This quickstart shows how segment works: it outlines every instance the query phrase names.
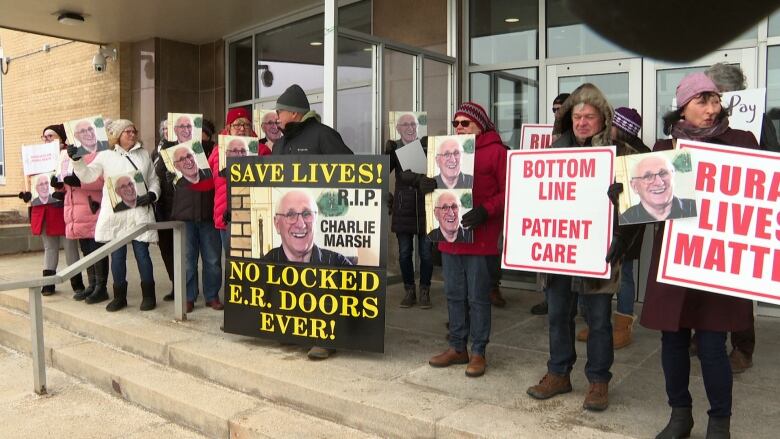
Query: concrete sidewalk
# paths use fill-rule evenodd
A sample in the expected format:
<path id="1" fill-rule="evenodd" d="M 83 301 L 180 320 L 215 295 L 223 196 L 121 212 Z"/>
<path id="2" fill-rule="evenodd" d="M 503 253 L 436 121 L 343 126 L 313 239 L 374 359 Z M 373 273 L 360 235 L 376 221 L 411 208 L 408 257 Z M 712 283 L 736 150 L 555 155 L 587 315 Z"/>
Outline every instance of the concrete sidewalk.
<path id="1" fill-rule="evenodd" d="M 218 330 L 223 314 L 204 307 L 201 298 L 185 323 L 172 323 L 172 304 L 162 301 L 154 312 L 139 313 L 140 293 L 134 261 L 128 258 L 130 308 L 114 314 L 106 313 L 102 305 L 89 306 L 72 301 L 69 286 L 58 286 L 59 295 L 44 298 L 44 316 L 56 326 L 99 340 L 173 369 L 265 401 L 379 436 L 402 437 L 653 437 L 664 426 L 669 414 L 660 364 L 660 334 L 635 326 L 635 344 L 616 352 L 613 381 L 610 385 L 610 407 L 605 413 L 591 413 L 580 409 L 587 385 L 583 373 L 585 344 L 578 343 L 579 360 L 572 375 L 574 392 L 545 401 L 535 401 L 524 392 L 544 375 L 547 358 L 547 325 L 545 317 L 531 316 L 527 310 L 540 299 L 536 293 L 505 289 L 508 307 L 493 310 L 493 327 L 487 353 L 488 371 L 483 378 L 467 379 L 461 366 L 435 370 L 427 365 L 428 358 L 446 348 L 445 325 L 447 317 L 440 281 L 433 284 L 433 310 L 399 309 L 403 288 L 397 284 L 388 290 L 386 351 L 384 355 L 342 351 L 323 363 L 307 361 L 304 348 L 227 334 Z M 780 389 L 780 372 L 775 365 L 780 361 L 780 319 L 759 318 L 756 323 L 758 337 L 754 368 L 735 377 L 733 437 L 773 438 L 780 429 L 780 401 L 775 396 Z M 76 363 L 91 352 L 86 346 L 49 337 L 54 328 L 47 330 L 56 368 L 59 363 L 71 373 L 89 378 L 85 365 Z M 0 257 L 0 279 L 18 279 L 40 271 L 41 253 Z M 691 384 L 696 424 L 692 437 L 704 437 L 707 405 L 698 361 L 693 360 Z M 24 311 L 26 291 L 0 293 L 0 305 L 15 312 Z M 171 289 L 156 249 L 152 248 L 159 298 Z"/>

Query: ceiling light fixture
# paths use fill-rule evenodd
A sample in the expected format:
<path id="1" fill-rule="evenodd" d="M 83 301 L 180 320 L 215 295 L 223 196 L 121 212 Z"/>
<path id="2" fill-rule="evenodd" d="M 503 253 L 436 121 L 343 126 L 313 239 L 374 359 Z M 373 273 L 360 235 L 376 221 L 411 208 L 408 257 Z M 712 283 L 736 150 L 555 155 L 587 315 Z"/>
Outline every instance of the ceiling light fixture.
<path id="1" fill-rule="evenodd" d="M 321 46 L 323 43 L 319 41 L 313 41 L 309 43 L 311 46 Z"/>
<path id="2" fill-rule="evenodd" d="M 57 19 L 60 24 L 69 25 L 76 25 L 83 24 L 85 21 L 84 17 L 80 14 L 71 12 L 64 12 L 59 15 Z"/>
<path id="3" fill-rule="evenodd" d="M 519 18 L 511 17 L 510 18 L 506 18 L 504 21 L 507 23 L 515 23 L 519 22 Z"/>

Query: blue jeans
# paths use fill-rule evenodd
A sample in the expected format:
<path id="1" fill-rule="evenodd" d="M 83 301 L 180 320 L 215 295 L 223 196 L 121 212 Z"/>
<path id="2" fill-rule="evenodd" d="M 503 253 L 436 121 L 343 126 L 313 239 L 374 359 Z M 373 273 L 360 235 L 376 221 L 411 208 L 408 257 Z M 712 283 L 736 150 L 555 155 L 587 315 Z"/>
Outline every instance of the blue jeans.
<path id="1" fill-rule="evenodd" d="M 486 257 L 478 255 L 458 255 L 442 253 L 442 268 L 444 281 L 444 290 L 447 300 L 449 319 L 449 346 L 460 352 L 466 351 L 467 339 L 471 337 L 472 347 L 472 354 L 485 355 L 486 346 L 489 341 L 489 337 L 491 326 L 491 306 L 489 301 L 490 279 Z"/>
<path id="2" fill-rule="evenodd" d="M 186 278 L 187 300 L 194 302 L 199 295 L 198 262 L 199 255 L 202 260 L 203 282 L 204 295 L 207 302 L 218 298 L 218 294 L 222 284 L 221 279 L 222 273 L 220 247 L 220 234 L 211 222 L 199 222 L 185 221 L 187 237 L 186 252 Z"/>
<path id="3" fill-rule="evenodd" d="M 695 334 L 705 390 L 710 404 L 709 416 L 716 417 L 724 417 L 731 416 L 732 400 L 732 388 L 733 380 L 731 367 L 726 351 L 726 332 L 703 331 L 697 329 Z M 676 332 L 662 331 L 662 362 L 669 405 L 674 408 L 685 408 L 692 407 L 692 399 L 688 389 L 690 374 L 690 363 L 689 348 L 691 337 L 691 329 L 683 328 Z"/>
<path id="4" fill-rule="evenodd" d="M 223 250 L 225 257 L 229 257 L 229 234 L 227 229 L 219 229 L 219 233 Z"/>
<path id="5" fill-rule="evenodd" d="M 149 252 L 149 243 L 133 240 L 132 245 L 134 254 L 141 279 L 145 283 L 150 283 L 154 282 L 153 267 Z M 126 283 L 126 270 L 127 246 L 123 246 L 111 253 L 110 264 L 114 284 L 121 285 Z"/>
<path id="6" fill-rule="evenodd" d="M 405 285 L 415 285 L 414 267 L 413 260 L 413 243 L 415 234 L 396 233 L 399 246 L 399 261 L 403 279 Z M 418 252 L 420 256 L 420 286 L 430 286 L 433 269 L 432 252 L 432 244 L 424 234 L 417 234 L 417 242 Z"/>
<path id="7" fill-rule="evenodd" d="M 575 340 L 575 325 L 574 321 L 577 311 L 578 295 L 586 311 L 586 319 L 589 329 L 587 344 L 587 361 L 585 367 L 585 374 L 590 383 L 608 383 L 612 376 L 610 369 L 614 359 L 611 317 L 611 294 L 587 294 L 579 295 L 571 289 L 572 278 L 569 276 L 549 274 L 547 290 L 549 329 L 549 340 L 550 358 L 548 362 L 548 372 L 565 377 L 569 375 L 576 361 Z"/>
<path id="8" fill-rule="evenodd" d="M 634 314 L 635 288 L 633 273 L 633 260 L 624 260 L 621 267 L 621 278 L 619 290 L 617 296 L 617 304 L 616 309 L 618 313 L 631 316 Z"/>

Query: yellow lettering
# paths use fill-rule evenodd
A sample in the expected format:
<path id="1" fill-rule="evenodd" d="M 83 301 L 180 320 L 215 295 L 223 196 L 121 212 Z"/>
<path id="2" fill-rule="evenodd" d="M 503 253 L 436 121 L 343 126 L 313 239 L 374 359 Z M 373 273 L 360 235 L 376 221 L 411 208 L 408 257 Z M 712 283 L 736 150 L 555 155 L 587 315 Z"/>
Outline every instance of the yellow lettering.
<path id="1" fill-rule="evenodd" d="M 230 292 L 229 303 L 240 304 L 241 302 L 241 298 L 242 286 L 240 285 L 231 284 L 230 287 Z"/>

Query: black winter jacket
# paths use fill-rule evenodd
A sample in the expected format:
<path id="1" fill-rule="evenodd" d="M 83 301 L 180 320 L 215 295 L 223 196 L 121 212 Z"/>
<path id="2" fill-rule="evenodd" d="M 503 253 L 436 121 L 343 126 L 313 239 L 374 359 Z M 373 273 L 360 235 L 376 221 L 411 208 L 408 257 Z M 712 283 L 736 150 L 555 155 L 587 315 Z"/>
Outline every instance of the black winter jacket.
<path id="1" fill-rule="evenodd" d="M 401 175 L 403 171 L 395 151 L 403 146 L 403 142 L 388 140 L 384 151 L 390 155 L 390 172 L 395 171 L 395 184 L 391 226 L 391 231 L 395 233 L 410 234 L 416 234 L 425 233 L 426 227 L 425 196 L 413 182 L 402 181 Z M 420 139 L 423 149 L 427 153 L 427 136 Z"/>
<path id="2" fill-rule="evenodd" d="M 317 112 L 311 111 L 304 115 L 300 122 L 289 122 L 283 130 L 284 136 L 275 143 L 272 151 L 272 155 L 284 155 L 293 154 L 298 155 L 321 154 L 353 154 L 352 150 L 344 143 L 340 135 L 336 130 L 321 123 Z"/>

